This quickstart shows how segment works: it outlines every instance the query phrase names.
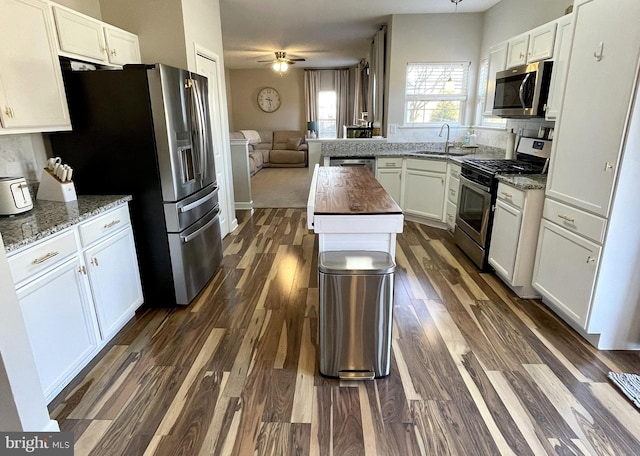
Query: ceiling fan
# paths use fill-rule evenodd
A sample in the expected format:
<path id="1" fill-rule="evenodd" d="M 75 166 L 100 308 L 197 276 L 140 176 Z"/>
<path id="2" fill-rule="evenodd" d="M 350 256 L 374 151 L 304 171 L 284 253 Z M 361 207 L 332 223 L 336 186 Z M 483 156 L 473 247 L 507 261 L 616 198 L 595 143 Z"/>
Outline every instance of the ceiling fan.
<path id="1" fill-rule="evenodd" d="M 275 51 L 275 59 L 271 60 L 259 60 L 258 63 L 267 63 L 271 64 L 273 69 L 281 73 L 287 70 L 288 66 L 296 63 L 305 61 L 305 58 L 286 58 L 286 51 Z"/>

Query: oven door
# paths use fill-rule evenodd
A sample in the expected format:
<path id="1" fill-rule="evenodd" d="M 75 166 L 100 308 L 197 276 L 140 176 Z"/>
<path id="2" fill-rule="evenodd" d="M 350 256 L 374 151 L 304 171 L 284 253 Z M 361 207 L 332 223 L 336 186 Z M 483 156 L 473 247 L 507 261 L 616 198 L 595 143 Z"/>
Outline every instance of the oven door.
<path id="1" fill-rule="evenodd" d="M 460 178 L 460 189 L 456 220 L 456 228 L 460 229 L 482 248 L 486 247 L 490 221 L 492 198 L 491 189 L 487 187 L 474 182 L 461 175 Z"/>

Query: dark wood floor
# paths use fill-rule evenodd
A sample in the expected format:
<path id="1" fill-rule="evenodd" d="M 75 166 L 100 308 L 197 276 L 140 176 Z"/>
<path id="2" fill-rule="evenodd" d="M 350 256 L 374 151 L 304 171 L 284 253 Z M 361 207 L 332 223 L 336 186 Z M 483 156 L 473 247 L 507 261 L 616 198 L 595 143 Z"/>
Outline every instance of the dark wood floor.
<path id="1" fill-rule="evenodd" d="M 241 226 L 224 240 L 225 255 L 221 269 L 194 304 L 185 308 L 145 309 L 49 406 L 62 429 L 75 432 L 77 455 L 413 455 L 640 455 L 640 414 L 607 380 L 608 371 L 640 372 L 640 355 L 629 352 L 597 352 L 537 301 L 517 299 L 493 274 L 480 274 L 453 244 L 449 233 L 408 222 L 398 240 L 391 376 L 373 381 L 349 382 L 322 378 L 318 372 L 318 319 L 317 239 L 306 227 L 305 211 L 297 209 L 266 209 L 241 215 Z"/>

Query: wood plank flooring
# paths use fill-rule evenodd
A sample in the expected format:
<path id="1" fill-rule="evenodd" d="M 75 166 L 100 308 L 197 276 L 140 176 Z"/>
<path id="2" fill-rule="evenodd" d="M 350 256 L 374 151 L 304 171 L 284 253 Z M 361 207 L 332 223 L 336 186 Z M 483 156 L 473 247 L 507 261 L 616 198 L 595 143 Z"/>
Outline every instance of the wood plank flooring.
<path id="1" fill-rule="evenodd" d="M 49 406 L 62 429 L 76 434 L 76 455 L 368 455 L 640 455 L 640 414 L 607 380 L 608 370 L 640 373 L 640 355 L 632 352 L 597 352 L 538 301 L 517 299 L 493 274 L 480 274 L 454 244 L 449 233 L 409 222 L 398 239 L 391 373 L 386 379 L 352 382 L 323 378 L 318 371 L 318 293 L 316 236 L 307 230 L 305 209 L 260 209 L 252 216 L 241 212 L 239 228 L 224 240 L 224 259 L 220 270 L 196 301 L 186 308 L 144 309 Z"/>

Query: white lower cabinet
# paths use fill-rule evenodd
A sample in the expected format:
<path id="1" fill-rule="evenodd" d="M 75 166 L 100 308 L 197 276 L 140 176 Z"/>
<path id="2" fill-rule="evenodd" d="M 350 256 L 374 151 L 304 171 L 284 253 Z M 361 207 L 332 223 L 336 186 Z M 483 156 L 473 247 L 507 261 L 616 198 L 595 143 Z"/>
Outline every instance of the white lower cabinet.
<path id="1" fill-rule="evenodd" d="M 525 298 L 538 297 L 532 286 L 532 277 L 538 232 L 543 209 L 544 193 L 543 189 L 533 189 L 523 190 L 501 182 L 498 187 L 488 259 L 489 263 L 495 270 L 499 277 L 503 279 L 518 296 Z"/>
<path id="2" fill-rule="evenodd" d="M 378 158 L 376 161 L 376 178 L 378 181 L 392 198 L 399 204 L 401 200 L 402 180 L 402 166 L 403 160 L 402 156 L 397 158 Z"/>
<path id="3" fill-rule="evenodd" d="M 11 254 L 8 258 L 46 401 L 50 402 L 134 314 L 143 301 L 135 247 L 127 206 L 121 206 L 87 220 L 63 232 L 44 239 L 26 248 Z"/>
<path id="4" fill-rule="evenodd" d="M 78 372 L 98 346 L 98 330 L 82 270 L 80 259 L 75 257 L 54 268 L 42 276 L 18 289 L 17 293 L 39 376 L 45 397 L 48 401 L 61 390 L 66 381 Z"/>
<path id="5" fill-rule="evenodd" d="M 143 300 L 132 230 L 126 229 L 112 236 L 85 251 L 84 256 L 101 335 L 105 338 L 110 338 L 132 317 L 134 312 Z"/>
<path id="6" fill-rule="evenodd" d="M 534 273 L 534 287 L 539 290 L 550 303 L 581 327 L 585 328 L 588 317 L 589 310 L 601 249 L 599 245 L 544 219 L 541 224 Z"/>
<path id="7" fill-rule="evenodd" d="M 445 186 L 447 165 L 447 161 L 422 159 L 406 159 L 405 164 L 402 201 L 401 207 L 407 215 L 413 215 L 441 222 L 444 220 L 445 194 Z"/>

